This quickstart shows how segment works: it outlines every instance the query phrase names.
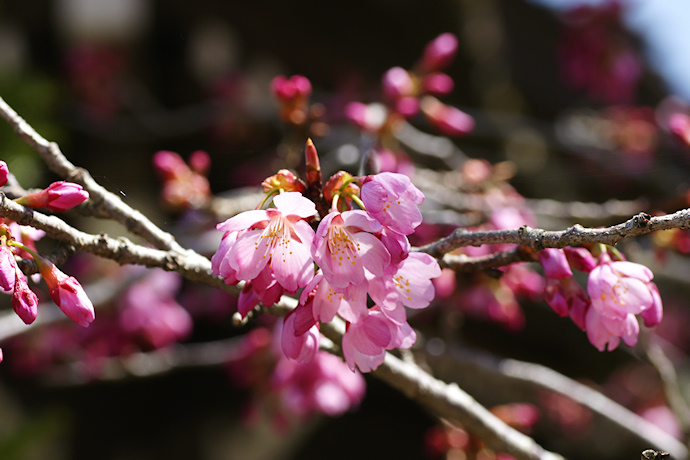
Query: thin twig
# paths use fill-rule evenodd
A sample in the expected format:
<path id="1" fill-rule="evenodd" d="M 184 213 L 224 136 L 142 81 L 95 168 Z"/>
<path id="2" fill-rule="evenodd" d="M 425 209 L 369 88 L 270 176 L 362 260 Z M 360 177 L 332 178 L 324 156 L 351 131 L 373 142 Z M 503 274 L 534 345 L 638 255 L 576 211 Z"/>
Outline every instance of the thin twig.
<path id="1" fill-rule="evenodd" d="M 677 417 L 681 425 L 683 432 L 687 434 L 690 430 L 690 408 L 681 391 L 675 367 L 653 335 L 647 333 L 642 335 L 640 342 L 641 348 L 647 361 L 655 368 L 662 382 L 668 405 Z"/>
<path id="2" fill-rule="evenodd" d="M 490 412 L 454 383 L 449 384 L 435 378 L 414 364 L 402 361 L 391 354 L 386 352 L 385 360 L 372 374 L 424 406 L 436 415 L 462 424 L 468 431 L 482 439 L 488 446 L 496 451 L 508 453 L 518 459 L 545 460 L 557 460 L 563 458 L 559 455 L 545 450 L 531 438 L 510 427 Z M 341 322 L 335 321 L 322 325 L 321 332 L 335 343 L 341 343 L 344 327 Z"/>
<path id="3" fill-rule="evenodd" d="M 684 209 L 672 214 L 652 217 L 645 213 L 641 213 L 620 224 L 603 228 L 586 228 L 578 224 L 561 231 L 550 231 L 524 226 L 517 229 L 503 230 L 484 230 L 472 231 L 462 228 L 455 229 L 450 235 L 435 242 L 415 249 L 416 251 L 425 252 L 435 257 L 439 258 L 455 249 L 466 246 L 479 246 L 485 244 L 520 244 L 536 250 L 541 250 L 545 248 L 562 248 L 568 246 L 579 246 L 584 244 L 601 243 L 613 246 L 623 239 L 629 237 L 645 235 L 656 231 L 673 229 L 690 228 L 690 209 Z"/>
<path id="4" fill-rule="evenodd" d="M 469 376 L 483 388 L 490 387 L 493 393 L 510 388 L 520 393 L 518 387 L 521 385 L 532 390 L 547 390 L 568 398 L 587 408 L 606 420 L 643 446 L 655 446 L 671 453 L 677 459 L 687 459 L 688 451 L 684 444 L 657 426 L 634 413 L 597 391 L 543 365 L 507 358 L 501 358 L 484 351 L 455 347 L 446 347 L 443 353 L 425 353 L 425 361 L 448 379 L 457 379 L 462 384 L 469 381 L 465 376 Z M 452 375 L 448 375 L 444 369 L 449 369 Z"/>
<path id="5" fill-rule="evenodd" d="M 50 170 L 66 180 L 72 181 L 82 185 L 89 193 L 90 199 L 83 205 L 91 210 L 92 216 L 113 219 L 124 225 L 127 230 L 143 238 L 159 249 L 179 251 L 184 251 L 171 234 L 163 231 L 140 212 L 132 208 L 121 200 L 118 196 L 110 192 L 95 181 L 88 171 L 82 168 L 78 168 L 65 157 L 56 143 L 48 141 L 40 135 L 0 97 L 0 116 L 8 122 L 20 138 L 37 151 Z"/>
<path id="6" fill-rule="evenodd" d="M 112 238 L 104 234 L 94 235 L 83 232 L 72 227 L 56 216 L 50 216 L 22 206 L 7 198 L 4 194 L 0 193 L 0 216 L 5 217 L 22 225 L 27 225 L 45 231 L 48 236 L 62 242 L 73 246 L 76 250 L 88 252 L 106 258 L 111 259 L 121 264 L 133 264 L 160 268 L 170 271 L 175 271 L 189 279 L 233 291 L 237 289 L 226 286 L 222 279 L 212 274 L 211 263 L 207 258 L 193 251 L 184 249 L 180 251 L 166 251 L 147 247 L 136 244 L 124 237 Z"/>

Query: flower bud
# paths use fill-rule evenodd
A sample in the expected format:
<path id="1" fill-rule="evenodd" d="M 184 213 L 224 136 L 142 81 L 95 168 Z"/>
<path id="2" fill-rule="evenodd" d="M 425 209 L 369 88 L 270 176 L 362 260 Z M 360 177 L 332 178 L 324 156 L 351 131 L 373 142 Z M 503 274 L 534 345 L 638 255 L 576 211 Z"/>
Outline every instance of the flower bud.
<path id="1" fill-rule="evenodd" d="M 309 187 L 315 187 L 320 188 L 322 179 L 321 174 L 320 163 L 317 151 L 311 139 L 309 138 L 306 143 L 305 150 L 306 172 L 307 183 Z"/>
<path id="2" fill-rule="evenodd" d="M 50 211 L 57 212 L 68 210 L 80 204 L 89 198 L 89 194 L 79 185 L 74 183 L 63 181 L 53 182 L 47 189 L 21 197 L 15 200 L 19 204 L 29 207 L 40 207 L 49 209 Z"/>
<path id="3" fill-rule="evenodd" d="M 67 276 L 51 263 L 45 260 L 37 259 L 39 270 L 48 285 L 50 297 L 67 316 L 75 322 L 87 328 L 95 318 L 95 312 L 91 301 L 87 296 L 80 283 L 73 277 Z"/>
<path id="4" fill-rule="evenodd" d="M 192 170 L 193 170 L 199 174 L 206 176 L 210 172 L 211 162 L 210 157 L 206 151 L 199 150 L 192 153 L 189 158 L 189 164 Z"/>
<path id="5" fill-rule="evenodd" d="M 454 87 L 454 81 L 449 75 L 438 72 L 434 72 L 424 77 L 421 84 L 423 91 L 433 95 L 444 95 L 450 93 Z"/>
<path id="6" fill-rule="evenodd" d="M 550 249 L 545 249 L 539 252 L 538 257 L 540 262 L 544 268 L 546 278 L 561 279 L 568 278 L 573 276 L 573 274 L 568 263 L 568 260 L 563 249 L 558 249 L 548 248 Z"/>
<path id="7" fill-rule="evenodd" d="M 440 35 L 428 44 L 419 63 L 419 67 L 422 71 L 429 72 L 439 70 L 447 66 L 453 60 L 458 48 L 458 40 L 456 36 L 450 33 L 445 33 Z"/>
<path id="8" fill-rule="evenodd" d="M 473 130 L 475 125 L 474 119 L 469 115 L 456 108 L 442 103 L 433 96 L 425 96 L 421 103 L 421 109 L 431 124 L 443 134 L 450 136 L 461 136 L 467 134 Z"/>
<path id="9" fill-rule="evenodd" d="M 35 293 L 28 286 L 26 278 L 17 267 L 16 272 L 16 281 L 14 291 L 11 302 L 13 308 L 15 312 L 25 324 L 30 324 L 34 322 L 37 316 L 38 299 Z"/>
<path id="10" fill-rule="evenodd" d="M 3 186 L 7 184 L 8 180 L 9 170 L 7 165 L 5 161 L 0 161 L 0 186 Z"/>
<path id="11" fill-rule="evenodd" d="M 415 85 L 409 73 L 404 69 L 400 67 L 393 67 L 384 74 L 382 82 L 383 92 L 388 99 L 395 101 L 403 97 L 414 95 Z"/>
<path id="12" fill-rule="evenodd" d="M 0 245 L 0 291 L 6 294 L 12 293 L 15 287 L 16 281 L 16 262 L 13 254 L 7 246 L 3 244 L 4 245 Z"/>
<path id="13" fill-rule="evenodd" d="M 278 173 L 265 179 L 262 183 L 263 188 L 265 193 L 269 193 L 281 191 L 286 192 L 294 191 L 298 192 L 302 192 L 306 189 L 306 185 L 296 176 L 291 171 L 284 169 L 278 171 Z"/>
<path id="14" fill-rule="evenodd" d="M 170 151 L 158 151 L 153 157 L 152 161 L 156 172 L 162 180 L 168 180 L 183 177 L 188 173 L 188 168 L 181 156 L 174 152 Z"/>

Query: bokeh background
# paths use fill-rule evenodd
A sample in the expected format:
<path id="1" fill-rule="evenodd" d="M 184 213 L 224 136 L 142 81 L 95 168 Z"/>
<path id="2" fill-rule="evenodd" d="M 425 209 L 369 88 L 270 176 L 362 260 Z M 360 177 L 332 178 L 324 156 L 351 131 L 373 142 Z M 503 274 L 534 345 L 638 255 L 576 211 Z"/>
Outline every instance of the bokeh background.
<path id="1" fill-rule="evenodd" d="M 629 49 L 640 62 L 623 75 L 638 74 L 631 92 L 594 94 L 591 88 L 574 85 L 564 73 L 565 46 L 577 46 L 577 21 L 568 20 L 565 13 L 580 1 L 475 0 L 334 2 L 130 0 L 40 0 L 0 3 L 0 95 L 45 137 L 58 142 L 68 158 L 168 231 L 180 233 L 175 214 L 167 212 L 159 202 L 160 183 L 150 161 L 155 152 L 168 149 L 186 156 L 199 149 L 211 155 L 210 185 L 214 193 L 254 185 L 290 161 L 277 148 L 286 134 L 269 89 L 275 75 L 305 74 L 313 83 L 313 100 L 324 104 L 331 132 L 315 142 L 321 153 L 337 155 L 337 147 L 354 138 L 353 128 L 346 125 L 342 110 L 348 101 L 376 99 L 383 73 L 393 66 L 412 67 L 429 41 L 445 31 L 459 36 L 459 53 L 446 72 L 455 80 L 455 90 L 443 100 L 474 116 L 477 128 L 469 135 L 453 142 L 466 156 L 515 165 L 514 187 L 530 200 L 595 201 L 645 199 L 642 210 L 671 212 L 687 206 L 689 150 L 670 136 L 663 116 L 670 108 L 684 110 L 683 96 L 690 96 L 683 72 L 690 43 L 675 27 L 690 17 L 679 1 L 625 2 L 625 13 L 610 29 L 611 56 Z M 8 350 L 0 372 L 0 459 L 266 459 L 425 458 L 425 432 L 436 421 L 405 397 L 369 377 L 367 395 L 358 411 L 335 419 L 316 418 L 286 433 L 278 433 L 265 421 L 250 429 L 242 422 L 248 393 L 234 387 L 222 365 L 193 366 L 154 376 L 74 381 L 60 372 L 29 376 L 11 370 L 19 367 Z M 466 340 L 501 354 L 545 363 L 573 377 L 604 384 L 616 368 L 638 380 L 646 372 L 633 367 L 639 359 L 627 349 L 600 355 L 571 324 L 565 325 L 542 306 L 526 305 L 526 327 L 519 336 L 482 320 L 465 326 Z M 0 125 L 0 154 L 25 188 L 45 185 L 51 178 L 36 154 L 14 137 L 9 127 Z M 196 325 L 190 343 L 205 343 L 230 331 L 227 319 L 221 326 L 210 321 Z M 683 301 L 667 327 L 679 350 L 689 345 L 681 329 L 687 324 Z M 660 286 L 683 295 L 683 270 L 657 271 Z M 545 211 L 539 216 L 544 227 L 564 228 L 568 221 Z M 82 221 L 87 229 L 119 235 L 123 230 L 100 222 Z M 638 458 L 635 449 L 610 458 Z M 597 225 L 619 222 L 624 216 L 598 220 Z M 488 394 L 487 401 L 502 402 L 499 394 Z M 537 439 L 552 448 L 560 443 Z M 573 345 L 563 345 L 562 337 L 571 338 Z"/>

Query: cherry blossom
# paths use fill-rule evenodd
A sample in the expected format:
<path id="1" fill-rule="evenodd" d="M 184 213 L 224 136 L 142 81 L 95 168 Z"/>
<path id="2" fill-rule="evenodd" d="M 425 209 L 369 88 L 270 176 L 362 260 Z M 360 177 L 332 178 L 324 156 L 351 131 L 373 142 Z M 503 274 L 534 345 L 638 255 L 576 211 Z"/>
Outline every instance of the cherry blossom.
<path id="1" fill-rule="evenodd" d="M 383 275 L 385 269 L 390 263 L 390 255 L 381 241 L 372 234 L 381 231 L 381 224 L 364 211 L 358 210 L 341 212 L 331 212 L 321 221 L 317 230 L 312 249 L 312 256 L 321 269 L 329 284 L 337 288 L 345 288 L 352 285 L 359 285 L 365 282 L 365 269 L 377 276 Z"/>
<path id="2" fill-rule="evenodd" d="M 354 372 L 356 366 L 362 372 L 369 372 L 376 369 L 385 360 L 385 351 L 395 348 L 409 348 L 415 341 L 416 335 L 413 329 L 406 323 L 398 325 L 389 320 L 379 311 L 372 309 L 365 315 L 359 317 L 353 322 L 348 322 L 347 328 L 342 340 L 342 349 L 348 367 Z"/>
<path id="3" fill-rule="evenodd" d="M 637 315 L 650 308 L 661 308 L 660 298 L 658 297 L 656 287 L 652 282 L 653 274 L 648 268 L 642 265 L 626 261 L 612 261 L 605 251 L 599 258 L 599 265 L 590 272 L 587 285 L 587 290 L 592 302 L 592 306 L 602 315 L 612 318 L 625 319 L 628 314 Z"/>
<path id="4" fill-rule="evenodd" d="M 274 197 L 273 201 L 276 207 L 271 209 L 247 211 L 231 218 L 217 226 L 218 230 L 226 232 L 242 232 L 233 244 L 228 241 L 225 256 L 230 267 L 235 270 L 236 279 L 249 281 L 256 278 L 267 265 L 279 283 L 287 291 L 293 292 L 297 289 L 306 285 L 313 278 L 314 270 L 310 253 L 314 232 L 304 219 L 313 216 L 316 212 L 315 204 L 297 192 L 285 192 Z M 217 266 L 222 268 L 224 261 L 218 261 Z"/>
<path id="5" fill-rule="evenodd" d="M 418 207 L 424 200 L 424 195 L 412 183 L 408 177 L 397 173 L 381 173 L 374 176 L 367 176 L 361 188 L 361 198 L 369 214 L 375 218 L 384 226 L 404 235 L 408 235 L 414 232 L 415 228 L 422 222 L 422 217 Z"/>

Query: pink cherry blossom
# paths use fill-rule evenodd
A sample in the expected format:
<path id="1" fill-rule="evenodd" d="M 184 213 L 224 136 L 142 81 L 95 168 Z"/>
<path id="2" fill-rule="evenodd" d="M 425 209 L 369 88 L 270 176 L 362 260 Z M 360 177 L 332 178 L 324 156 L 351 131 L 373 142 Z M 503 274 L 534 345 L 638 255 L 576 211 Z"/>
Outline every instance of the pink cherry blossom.
<path id="1" fill-rule="evenodd" d="M 306 77 L 299 75 L 295 75 L 289 78 L 282 75 L 279 75 L 272 80 L 271 85 L 271 90 L 274 96 L 284 102 L 290 102 L 296 99 L 307 99 L 311 94 L 312 90 L 312 86 L 310 82 Z"/>
<path id="2" fill-rule="evenodd" d="M 290 312 L 278 325 L 279 328 L 282 324 L 281 342 L 280 342 L 285 356 L 298 362 L 304 363 L 308 363 L 312 361 L 319 347 L 319 329 L 314 321 L 306 321 L 312 324 L 306 331 L 299 334 L 296 328 L 296 321 L 304 321 L 298 316 L 303 315 L 312 315 L 303 306 Z M 298 311 L 301 307 L 303 311 Z"/>
<path id="3" fill-rule="evenodd" d="M 625 261 L 612 261 L 605 251 L 599 259 L 599 265 L 590 272 L 587 285 L 587 290 L 592 302 L 592 307 L 596 309 L 599 314 L 610 318 L 617 318 L 623 320 L 630 314 L 637 315 L 648 309 L 661 309 L 661 301 L 655 286 L 652 281 L 653 275 L 649 269 L 642 265 Z"/>
<path id="4" fill-rule="evenodd" d="M 418 207 L 424 200 L 424 195 L 415 187 L 407 176 L 396 173 L 381 173 L 374 176 L 367 176 L 361 188 L 361 198 L 369 214 L 375 218 L 384 226 L 404 235 L 408 235 L 414 232 L 415 228 L 421 224 L 422 220 L 421 212 Z"/>
<path id="5" fill-rule="evenodd" d="M 86 327 L 95 319 L 95 314 L 93 305 L 80 284 L 74 277 L 68 276 L 59 270 L 50 262 L 43 261 L 39 266 L 40 273 L 46 281 L 49 289 L 49 294 L 51 298 L 68 317 L 81 326 Z"/>
<path id="6" fill-rule="evenodd" d="M 277 302 L 286 290 L 278 283 L 270 267 L 267 264 L 255 279 L 246 282 L 240 294 L 238 301 L 238 312 L 244 317 L 255 307 L 260 303 L 266 306 L 270 306 Z"/>
<path id="7" fill-rule="evenodd" d="M 226 284 L 233 285 L 237 284 L 239 280 L 237 279 L 236 270 L 231 267 L 228 255 L 229 252 L 237 240 L 237 239 L 241 232 L 225 232 L 218 249 L 211 259 L 212 265 L 212 271 L 214 275 L 223 277 Z"/>
<path id="8" fill-rule="evenodd" d="M 415 341 L 416 335 L 413 329 L 406 323 L 396 324 L 389 320 L 379 311 L 372 309 L 365 315 L 361 316 L 354 322 L 348 322 L 347 328 L 342 340 L 342 349 L 348 367 L 354 372 L 356 366 L 362 372 L 369 372 L 376 369 L 384 360 L 386 351 L 395 348 L 409 348 Z"/>
<path id="9" fill-rule="evenodd" d="M 16 275 L 16 281 L 11 303 L 15 312 L 25 324 L 31 324 L 36 319 L 37 315 L 38 298 L 34 292 L 29 287 L 25 276 L 15 265 Z"/>
<path id="10" fill-rule="evenodd" d="M 551 308 L 558 314 L 563 317 L 570 315 L 573 320 L 580 328 L 584 329 L 584 315 L 590 303 L 589 298 L 584 290 L 573 277 L 562 279 L 548 278 L 544 290 L 544 299 Z"/>
<path id="11" fill-rule="evenodd" d="M 366 310 L 367 293 L 366 288 L 362 285 L 358 286 L 354 285 L 338 289 L 333 288 L 324 277 L 323 272 L 319 271 L 315 276 L 311 283 L 304 289 L 300 298 L 300 303 L 305 304 L 311 301 L 313 318 L 325 323 L 332 321 L 335 316 L 341 309 L 353 310 Z M 307 298 L 311 295 L 311 299 Z"/>
<path id="12" fill-rule="evenodd" d="M 8 181 L 9 171 L 7 164 L 5 161 L 0 160 L 0 186 L 2 186 L 6 185 Z"/>
<path id="13" fill-rule="evenodd" d="M 654 299 L 651 307 L 643 311 L 640 315 L 644 322 L 645 326 L 650 327 L 654 327 L 661 323 L 663 316 L 663 312 L 662 303 L 658 289 L 654 283 L 650 283 L 649 287 L 653 298 Z"/>
<path id="14" fill-rule="evenodd" d="M 350 371 L 343 361 L 338 357 L 322 351 L 318 351 L 311 362 L 307 365 L 283 358 L 279 360 L 271 377 L 271 390 L 278 393 L 285 408 L 293 414 L 300 416 L 307 416 L 313 413 L 321 413 L 331 416 L 337 416 L 357 406 L 361 401 L 364 395 L 366 386 L 364 379 L 360 373 Z"/>
<path id="15" fill-rule="evenodd" d="M 608 348 L 609 352 L 613 350 L 619 345 L 621 337 L 628 346 L 635 346 L 639 332 L 639 324 L 633 314 L 628 314 L 621 318 L 615 318 L 603 315 L 595 308 L 589 308 L 586 315 L 585 320 L 587 336 L 589 340 L 599 351 L 603 351 Z"/>
<path id="16" fill-rule="evenodd" d="M 2 244 L 0 247 L 0 291 L 6 294 L 10 294 L 14 291 L 16 282 L 16 261 L 13 253 L 6 245 Z"/>
<path id="17" fill-rule="evenodd" d="M 369 280 L 369 293 L 384 315 L 394 322 L 400 324 L 405 321 L 404 309 L 398 307 L 404 306 L 414 309 L 426 308 L 434 298 L 435 293 L 434 286 L 431 280 L 441 275 L 441 270 L 436 259 L 427 254 L 415 252 L 402 262 L 395 271 L 382 277 L 376 277 Z"/>
<path id="18" fill-rule="evenodd" d="M 309 283 L 313 277 L 314 271 L 310 250 L 315 233 L 304 219 L 313 216 L 316 212 L 315 204 L 297 192 L 286 192 L 272 198 L 276 208 L 248 211 L 233 217 L 217 226 L 219 230 L 226 232 L 242 232 L 234 243 L 228 242 L 222 249 L 227 257 L 229 266 L 235 271 L 235 277 L 240 280 L 251 280 L 257 277 L 267 265 L 278 282 L 285 290 L 292 292 Z M 221 268 L 224 261 L 218 261 L 216 265 Z"/>
<path id="19" fill-rule="evenodd" d="M 391 263 L 396 265 L 398 264 L 408 257 L 411 246 L 406 236 L 393 230 L 388 227 L 384 227 L 379 236 L 381 241 L 391 255 Z"/>
<path id="20" fill-rule="evenodd" d="M 545 249 L 539 252 L 538 257 L 540 262 L 544 268 L 546 278 L 561 279 L 572 277 L 573 274 L 571 270 L 565 253 L 563 249 L 558 249 L 548 248 L 550 249 Z"/>
<path id="21" fill-rule="evenodd" d="M 10 232 L 15 240 L 30 249 L 36 251 L 36 241 L 38 241 L 45 236 L 45 231 L 28 226 L 20 225 L 15 222 L 10 222 L 8 225 Z M 19 246 L 15 246 L 13 250 L 17 255 L 23 258 L 31 258 L 30 254 Z"/>
<path id="22" fill-rule="evenodd" d="M 53 183 L 47 188 L 38 192 L 23 196 L 17 199 L 16 202 L 28 207 L 42 207 L 54 212 L 64 211 L 73 208 L 88 199 L 89 195 L 80 185 L 73 183 L 63 181 L 59 181 Z"/>
<path id="23" fill-rule="evenodd" d="M 120 298 L 120 304 L 121 312 L 119 321 L 122 328 L 125 332 L 144 341 L 155 349 L 167 346 L 187 337 L 191 334 L 193 325 L 192 316 L 176 301 L 175 296 L 181 285 L 181 278 L 177 273 L 160 270 L 149 271 L 143 280 L 132 285 Z"/>
<path id="24" fill-rule="evenodd" d="M 356 210 L 342 212 L 331 212 L 321 221 L 317 230 L 312 249 L 312 255 L 330 285 L 337 288 L 345 288 L 352 285 L 359 285 L 365 282 L 365 269 L 377 276 L 383 275 L 385 269 L 390 263 L 390 255 L 381 241 L 372 234 L 381 231 L 381 224 L 363 211 Z"/>

